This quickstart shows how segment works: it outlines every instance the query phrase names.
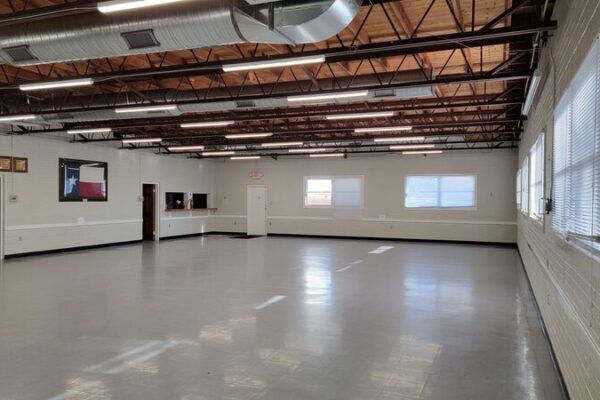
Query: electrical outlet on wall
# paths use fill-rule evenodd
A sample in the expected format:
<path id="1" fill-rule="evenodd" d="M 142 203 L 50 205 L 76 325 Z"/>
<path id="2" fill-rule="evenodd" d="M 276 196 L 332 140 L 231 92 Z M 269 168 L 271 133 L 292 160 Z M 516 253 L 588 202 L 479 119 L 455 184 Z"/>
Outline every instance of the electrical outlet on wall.
<path id="1" fill-rule="evenodd" d="M 8 201 L 11 203 L 16 203 L 18 200 L 18 195 L 14 194 L 10 194 L 12 195 L 9 195 Z"/>

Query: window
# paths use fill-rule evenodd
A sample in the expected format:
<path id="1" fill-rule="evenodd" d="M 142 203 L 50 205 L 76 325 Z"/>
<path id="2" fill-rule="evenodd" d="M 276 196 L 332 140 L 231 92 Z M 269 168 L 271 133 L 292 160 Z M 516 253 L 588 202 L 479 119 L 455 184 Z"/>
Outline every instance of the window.
<path id="1" fill-rule="evenodd" d="M 554 230 L 560 234 L 578 238 L 591 243 L 595 241 L 597 247 L 600 234 L 600 185 L 596 184 L 600 181 L 600 136 L 596 122 L 600 117 L 600 100 L 597 93 L 600 88 L 600 78 L 597 71 L 600 67 L 599 54 L 599 44 L 597 39 L 592 49 L 588 54 L 554 111 L 553 188 L 554 212 L 552 225 Z"/>
<path id="2" fill-rule="evenodd" d="M 348 208 L 361 208 L 363 203 L 362 194 L 363 178 L 358 176 L 341 176 L 337 177 L 305 177 L 304 190 L 304 207 L 325 207 Z"/>
<path id="3" fill-rule="evenodd" d="M 529 186 L 530 197 L 529 212 L 530 217 L 542 220 L 544 213 L 544 205 L 543 201 L 544 193 L 544 136 L 542 133 L 536 141 L 532 148 L 530 153 L 531 167 Z"/>
<path id="4" fill-rule="evenodd" d="M 476 176 L 472 175 L 443 175 L 439 176 L 407 176 L 405 188 L 405 207 L 410 208 L 470 208 L 475 207 L 475 198 Z"/>
<path id="5" fill-rule="evenodd" d="M 527 215 L 529 208 L 529 192 L 528 188 L 529 176 L 529 159 L 526 155 L 522 163 L 521 170 L 521 206 L 520 211 Z"/>
<path id="6" fill-rule="evenodd" d="M 520 211 L 521 209 L 521 198 L 522 194 L 521 179 L 521 169 L 519 168 L 517 172 L 516 179 L 516 202 L 517 210 Z"/>

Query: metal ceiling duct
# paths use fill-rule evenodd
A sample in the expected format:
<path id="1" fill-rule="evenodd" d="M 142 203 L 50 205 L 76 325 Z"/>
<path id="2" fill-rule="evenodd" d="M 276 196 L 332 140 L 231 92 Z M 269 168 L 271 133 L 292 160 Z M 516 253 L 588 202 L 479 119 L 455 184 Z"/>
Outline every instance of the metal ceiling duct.
<path id="1" fill-rule="evenodd" d="M 351 22 L 360 8 L 362 0 L 307 0 L 251 5 L 242 0 L 210 0 L 202 1 L 191 0 L 166 6 L 115 14 L 104 14 L 93 12 L 74 16 L 64 16 L 0 28 L 0 63 L 16 65 L 28 65 L 83 60 L 157 52 L 219 46 L 237 43 L 303 44 L 321 41 L 335 35 Z"/>

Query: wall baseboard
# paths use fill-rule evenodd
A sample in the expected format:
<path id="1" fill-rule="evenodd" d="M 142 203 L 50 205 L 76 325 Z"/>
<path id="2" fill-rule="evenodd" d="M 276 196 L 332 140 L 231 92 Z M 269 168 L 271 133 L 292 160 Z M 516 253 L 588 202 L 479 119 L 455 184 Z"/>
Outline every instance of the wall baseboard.
<path id="1" fill-rule="evenodd" d="M 328 235 L 293 234 L 273 233 L 269 233 L 268 236 L 293 237 L 316 238 L 336 239 L 365 240 L 390 241 L 413 242 L 436 243 L 459 244 L 482 245 L 490 246 L 507 247 L 515 248 L 517 243 L 507 242 L 498 242 L 476 241 L 445 240 L 439 239 L 424 239 L 402 238 L 378 237 L 350 236 Z"/>
<path id="2" fill-rule="evenodd" d="M 534 307 L 536 311 L 541 327 L 543 335 L 546 341 L 553 365 L 557 374 L 563 397 L 566 400 L 570 400 L 571 398 L 559 363 L 556 355 L 552 341 L 547 329 L 546 324 L 533 289 L 529 276 L 525 267 L 525 263 L 520 250 L 517 244 L 516 248 L 521 262 L 522 268 L 526 278 L 529 291 L 533 300 Z"/>
<path id="3" fill-rule="evenodd" d="M 100 248 L 117 246 L 121 245 L 134 244 L 140 243 L 144 240 L 135 240 L 131 241 L 119 242 L 107 243 L 94 245 L 71 247 L 39 251 L 20 253 L 11 254 L 5 255 L 5 259 L 19 258 L 23 257 L 44 255 L 67 252 L 85 250 L 96 249 Z"/>

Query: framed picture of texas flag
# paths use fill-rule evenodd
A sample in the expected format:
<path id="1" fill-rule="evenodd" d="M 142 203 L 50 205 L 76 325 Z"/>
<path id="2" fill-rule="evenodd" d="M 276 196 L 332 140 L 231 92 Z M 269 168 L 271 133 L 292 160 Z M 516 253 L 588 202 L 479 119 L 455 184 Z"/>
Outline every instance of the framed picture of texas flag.
<path id="1" fill-rule="evenodd" d="M 59 201 L 107 201 L 108 195 L 108 176 L 107 163 L 103 162 L 82 160 L 59 158 Z"/>

